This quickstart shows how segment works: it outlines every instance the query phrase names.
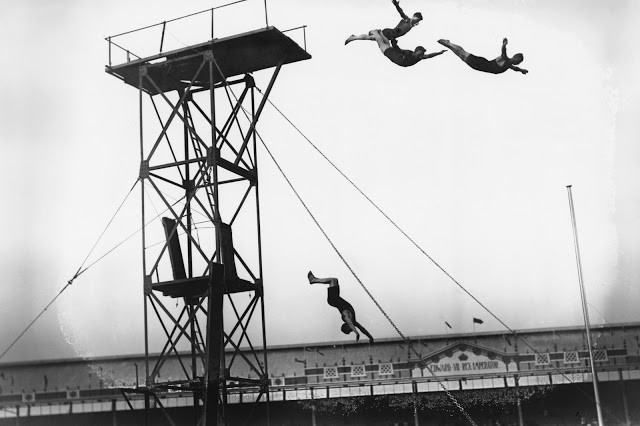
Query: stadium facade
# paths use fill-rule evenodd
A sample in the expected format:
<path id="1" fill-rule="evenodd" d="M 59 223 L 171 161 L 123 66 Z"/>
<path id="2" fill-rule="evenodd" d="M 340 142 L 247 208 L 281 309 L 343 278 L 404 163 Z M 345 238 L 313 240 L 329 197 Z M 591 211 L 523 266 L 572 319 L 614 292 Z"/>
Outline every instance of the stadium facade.
<path id="1" fill-rule="evenodd" d="M 413 337 L 407 342 L 400 339 L 382 339 L 373 343 L 335 342 L 269 347 L 268 366 L 270 374 L 270 402 L 254 404 L 257 392 L 229 387 L 227 391 L 230 424 L 312 425 L 396 425 L 469 424 L 468 415 L 476 424 L 586 424 L 597 417 L 585 331 L 578 326 L 550 329 L 519 330 L 515 334 L 494 332 Z M 65 424 L 126 425 L 143 423 L 144 398 L 134 391 L 143 381 L 144 356 L 139 355 L 0 364 L 0 425 L 45 425 Z M 592 330 L 595 363 L 605 424 L 640 424 L 640 322 L 597 327 Z M 193 424 L 193 396 L 185 392 L 165 392 L 159 400 L 178 424 Z M 176 355 L 163 365 L 157 382 L 172 382 L 183 366 Z M 167 424 L 159 408 L 154 408 L 153 424 Z M 246 377 L 251 378 L 252 370 L 247 368 Z"/>

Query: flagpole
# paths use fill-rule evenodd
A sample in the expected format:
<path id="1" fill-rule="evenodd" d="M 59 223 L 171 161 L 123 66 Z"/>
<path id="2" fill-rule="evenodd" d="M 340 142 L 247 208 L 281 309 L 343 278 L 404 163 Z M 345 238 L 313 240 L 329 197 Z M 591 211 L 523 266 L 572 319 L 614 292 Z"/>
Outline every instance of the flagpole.
<path id="1" fill-rule="evenodd" d="M 604 426 L 603 418 L 602 414 L 598 386 L 598 380 L 594 362 L 590 328 L 590 324 L 586 298 L 586 292 L 584 286 L 577 231 L 571 185 L 567 185 L 568 194 L 572 223 L 576 258 L 582 305 L 583 315 L 585 324 L 587 339 L 588 349 L 590 360 L 595 398 L 598 421 L 599 426 Z"/>

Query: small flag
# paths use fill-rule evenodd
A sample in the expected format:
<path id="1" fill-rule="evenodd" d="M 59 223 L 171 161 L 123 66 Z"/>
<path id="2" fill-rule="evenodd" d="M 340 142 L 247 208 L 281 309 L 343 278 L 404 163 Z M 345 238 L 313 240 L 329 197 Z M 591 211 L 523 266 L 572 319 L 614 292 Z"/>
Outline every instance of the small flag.
<path id="1" fill-rule="evenodd" d="M 478 318 L 473 317 L 475 318 L 473 318 L 473 323 L 482 324 L 483 324 L 484 321 Z"/>
<path id="2" fill-rule="evenodd" d="M 305 351 L 314 352 L 323 356 L 324 356 L 324 353 L 317 348 L 315 347 L 305 347 Z M 335 344 L 334 347 L 336 347 Z"/>
<path id="3" fill-rule="evenodd" d="M 450 329 L 452 329 L 452 327 L 449 323 L 445 321 L 445 325 Z"/>

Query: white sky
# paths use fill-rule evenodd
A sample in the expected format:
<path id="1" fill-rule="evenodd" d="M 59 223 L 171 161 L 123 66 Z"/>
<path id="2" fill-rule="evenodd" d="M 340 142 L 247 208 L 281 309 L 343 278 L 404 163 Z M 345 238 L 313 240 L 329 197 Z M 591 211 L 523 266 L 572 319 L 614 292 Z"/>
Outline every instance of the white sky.
<path id="1" fill-rule="evenodd" d="M 637 321 L 640 298 L 640 178 L 637 116 L 640 112 L 639 2 L 625 1 L 401 1 L 407 14 L 420 9 L 426 19 L 399 42 L 406 49 L 421 44 L 429 50 L 441 50 L 436 40 L 444 37 L 478 55 L 495 57 L 506 35 L 510 54 L 523 51 L 528 75 L 511 72 L 496 76 L 474 72 L 450 52 L 407 69 L 391 64 L 371 41 L 342 45 L 348 35 L 397 24 L 398 17 L 390 1 L 351 0 L 312 2 L 269 0 L 269 23 L 281 29 L 307 24 L 307 46 L 314 59 L 283 67 L 270 99 L 441 265 L 512 328 L 578 325 L 582 320 L 566 186 L 573 185 L 585 282 L 593 323 Z M 211 7 L 210 1 L 41 1 L 4 2 L 0 7 L 1 72 L 0 143 L 1 220 L 5 225 L 0 252 L 0 351 L 5 347 L 71 278 L 139 173 L 137 91 L 103 72 L 108 54 L 104 37 Z M 502 330 L 501 326 L 463 293 L 338 176 L 271 108 L 261 118 L 261 133 L 337 246 L 406 336 L 442 333 L 445 319 L 459 332 L 470 332 L 472 316 L 486 320 L 481 330 Z M 356 307 L 359 320 L 377 337 L 395 337 L 394 331 L 322 237 L 262 150 L 260 177 L 268 344 L 280 344 L 347 339 L 339 331 L 340 316 L 326 304 L 325 289 L 306 285 L 306 271 L 340 277 L 343 296 Z M 140 242 L 138 235 L 81 277 L 1 361 L 142 352 L 143 335 Z M 249 0 L 235 12 L 228 8 L 217 29 L 230 35 L 262 26 L 262 0 Z M 138 227 L 140 194 L 136 190 L 88 264 Z M 167 44 L 206 41 L 181 28 L 169 28 Z M 270 71 L 256 73 L 257 84 L 265 89 Z"/>

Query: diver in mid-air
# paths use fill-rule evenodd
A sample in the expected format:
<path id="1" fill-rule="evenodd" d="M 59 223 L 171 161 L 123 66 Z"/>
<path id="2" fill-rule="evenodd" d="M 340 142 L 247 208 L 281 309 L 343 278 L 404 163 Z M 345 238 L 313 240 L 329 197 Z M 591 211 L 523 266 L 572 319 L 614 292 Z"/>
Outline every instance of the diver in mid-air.
<path id="1" fill-rule="evenodd" d="M 360 336 L 358 329 L 369 338 L 370 342 L 373 343 L 374 339 L 364 327 L 356 321 L 356 315 L 353 306 L 347 301 L 340 297 L 340 289 L 337 278 L 316 278 L 310 270 L 307 277 L 310 284 L 326 284 L 330 287 L 327 288 L 327 301 L 329 305 L 338 309 L 344 322 L 341 327 L 341 331 L 346 334 L 349 334 L 354 331 L 356 336 L 356 341 L 359 341 Z"/>
<path id="2" fill-rule="evenodd" d="M 441 39 L 437 42 L 448 48 L 454 53 L 471 68 L 483 72 L 497 74 L 503 73 L 509 69 L 525 74 L 529 71 L 515 66 L 522 62 L 524 58 L 523 53 L 516 53 L 512 58 L 507 55 L 506 47 L 508 42 L 507 38 L 503 38 L 501 55 L 492 60 L 488 60 L 483 57 L 476 56 L 467 52 L 460 46 L 454 44 L 447 40 Z"/>
<path id="3" fill-rule="evenodd" d="M 414 65 L 422 60 L 431 58 L 443 54 L 447 50 L 443 50 L 436 52 L 427 54 L 426 49 L 422 46 L 417 46 L 413 51 L 402 49 L 396 44 L 398 43 L 392 45 L 389 39 L 384 36 L 381 30 L 372 30 L 370 34 L 372 35 L 377 42 L 381 51 L 389 60 L 398 65 L 404 67 L 408 67 Z"/>
<path id="4" fill-rule="evenodd" d="M 393 3 L 400 15 L 402 19 L 394 28 L 386 28 L 381 30 L 384 36 L 389 40 L 391 44 L 395 45 L 398 38 L 406 34 L 423 19 L 422 14 L 419 12 L 414 13 L 412 17 L 410 17 L 404 13 L 399 4 L 398 0 L 392 0 Z M 355 40 L 362 40 L 377 41 L 370 31 L 368 34 L 354 35 L 349 36 L 345 42 L 345 45 Z"/>

